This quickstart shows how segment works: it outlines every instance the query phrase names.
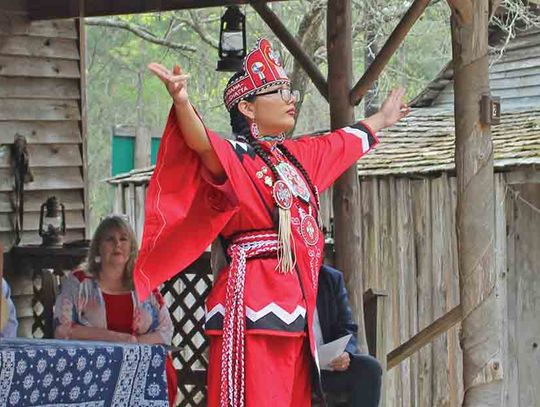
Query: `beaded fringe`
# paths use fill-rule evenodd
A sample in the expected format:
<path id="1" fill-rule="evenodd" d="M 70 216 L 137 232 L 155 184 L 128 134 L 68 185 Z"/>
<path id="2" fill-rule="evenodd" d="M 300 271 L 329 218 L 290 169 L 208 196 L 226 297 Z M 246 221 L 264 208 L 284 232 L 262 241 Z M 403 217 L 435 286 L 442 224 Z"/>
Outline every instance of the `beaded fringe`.
<path id="1" fill-rule="evenodd" d="M 296 264 L 296 260 L 294 254 L 295 247 L 294 246 L 294 241 L 292 238 L 291 217 L 291 213 L 290 209 L 284 209 L 280 207 L 279 212 L 278 239 L 279 245 L 277 253 L 277 258 L 278 260 L 276 268 L 280 273 L 292 273 L 293 270 Z"/>

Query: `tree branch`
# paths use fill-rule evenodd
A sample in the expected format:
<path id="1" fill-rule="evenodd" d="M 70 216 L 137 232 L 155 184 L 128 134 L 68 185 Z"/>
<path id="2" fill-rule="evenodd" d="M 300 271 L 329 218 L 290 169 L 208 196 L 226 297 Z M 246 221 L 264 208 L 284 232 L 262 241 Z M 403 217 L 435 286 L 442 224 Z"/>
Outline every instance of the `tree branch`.
<path id="1" fill-rule="evenodd" d="M 202 41 L 209 45 L 215 49 L 219 49 L 218 42 L 205 33 L 197 19 L 197 17 L 193 10 L 189 10 L 189 15 L 190 13 L 191 20 L 180 20 L 191 28 L 198 34 Z"/>
<path id="2" fill-rule="evenodd" d="M 89 19 L 85 21 L 86 25 L 109 27 L 126 30 L 149 42 L 172 49 L 184 51 L 195 52 L 197 47 L 176 43 L 162 39 L 149 32 L 143 27 L 120 20 L 114 19 Z"/>
<path id="3" fill-rule="evenodd" d="M 310 8 L 305 14 L 299 26 L 296 37 L 298 41 L 309 56 L 313 59 L 316 53 L 323 44 L 323 40 L 321 36 L 321 28 L 323 24 L 325 5 L 320 1 L 314 1 L 310 4 Z M 293 70 L 290 75 L 291 83 L 293 87 L 301 92 L 301 99 L 297 105 L 297 111 L 300 112 L 303 103 L 303 99 L 308 86 L 309 77 L 305 72 L 300 64 L 295 59 L 293 65 Z"/>

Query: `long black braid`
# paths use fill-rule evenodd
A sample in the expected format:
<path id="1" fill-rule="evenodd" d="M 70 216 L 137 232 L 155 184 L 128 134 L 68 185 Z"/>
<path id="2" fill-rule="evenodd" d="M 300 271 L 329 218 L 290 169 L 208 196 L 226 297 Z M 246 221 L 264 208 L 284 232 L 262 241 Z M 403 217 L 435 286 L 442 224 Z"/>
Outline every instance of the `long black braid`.
<path id="1" fill-rule="evenodd" d="M 276 181 L 281 178 L 275 166 L 270 159 L 269 155 L 257 140 L 252 136 L 249 124 L 246 118 L 239 110 L 237 104 L 230 109 L 230 123 L 235 137 L 242 139 L 249 143 L 256 153 L 265 163 L 270 169 Z M 315 195 L 318 201 L 318 191 L 312 182 L 307 172 L 295 156 L 283 144 L 278 144 L 278 147 L 285 157 L 301 172 L 308 184 L 311 190 Z M 233 82 L 245 74 L 245 71 L 239 71 L 233 75 L 229 81 L 229 84 Z M 249 102 L 253 102 L 257 95 L 253 95 L 243 99 Z"/>

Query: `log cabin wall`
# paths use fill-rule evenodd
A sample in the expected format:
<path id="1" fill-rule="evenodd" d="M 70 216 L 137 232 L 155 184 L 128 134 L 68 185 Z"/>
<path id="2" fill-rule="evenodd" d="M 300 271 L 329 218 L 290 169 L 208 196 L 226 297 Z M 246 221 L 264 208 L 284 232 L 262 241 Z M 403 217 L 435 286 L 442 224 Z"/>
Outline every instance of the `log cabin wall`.
<path id="1" fill-rule="evenodd" d="M 66 205 L 67 241 L 85 238 L 85 205 L 84 192 L 85 184 L 83 129 L 84 96 L 81 92 L 81 70 L 79 30 L 75 20 L 66 20 L 30 22 L 24 11 L 24 1 L 15 1 L 9 6 L 0 6 L 0 238 L 7 253 L 15 242 L 14 225 L 14 179 L 11 158 L 12 144 L 16 135 L 23 135 L 28 143 L 29 162 L 34 181 L 25 184 L 24 203 L 24 226 L 21 245 L 39 243 L 41 239 L 38 234 L 40 205 L 52 194 Z M 20 322 L 19 335 L 31 336 L 32 313 L 31 302 L 33 291 L 30 270 L 6 270 L 6 277 L 11 284 Z"/>
<path id="2" fill-rule="evenodd" d="M 358 270 L 363 277 L 364 287 L 380 289 L 386 292 L 383 345 L 387 354 L 460 303 L 459 295 L 455 225 L 456 185 L 455 178 L 443 173 L 436 176 L 425 176 L 417 179 L 391 176 L 361 178 L 362 257 L 363 261 Z M 463 392 L 461 356 L 457 326 L 387 373 L 384 393 L 386 406 L 459 406 Z M 360 293 L 352 289 L 349 294 L 356 309 L 361 302 Z"/>
<path id="3" fill-rule="evenodd" d="M 361 202 L 363 262 L 359 269 L 363 277 L 363 287 L 382 289 L 388 294 L 384 312 L 384 349 L 388 353 L 459 304 L 459 288 L 455 222 L 456 194 L 456 179 L 446 171 L 437 175 L 417 177 L 378 176 L 361 178 Z M 539 405 L 538 377 L 540 377 L 540 361 L 538 350 L 540 343 L 540 324 L 537 319 L 540 307 L 540 175 L 534 167 L 527 170 L 513 169 L 495 174 L 496 212 L 496 264 L 502 313 L 505 399 L 503 405 L 509 407 L 519 407 Z M 459 326 L 457 326 L 387 373 L 385 384 L 385 406 L 417 406 L 421 407 L 442 406 L 460 407 L 463 395 L 462 376 L 462 357 L 459 345 Z M 359 292 L 353 289 L 349 293 L 354 304 L 360 304 Z"/>

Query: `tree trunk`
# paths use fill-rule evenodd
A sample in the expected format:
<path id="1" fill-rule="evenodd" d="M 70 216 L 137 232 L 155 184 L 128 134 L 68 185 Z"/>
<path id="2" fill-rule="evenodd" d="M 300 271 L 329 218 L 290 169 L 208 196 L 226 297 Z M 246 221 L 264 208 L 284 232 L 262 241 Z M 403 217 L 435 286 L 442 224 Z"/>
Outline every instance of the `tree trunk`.
<path id="1" fill-rule="evenodd" d="M 336 267 L 343 272 L 348 289 L 353 311 L 357 317 L 359 326 L 358 341 L 360 350 L 367 353 L 367 345 L 364 326 L 362 273 L 361 266 L 361 224 L 359 215 L 360 201 L 359 181 L 356 166 L 352 166 L 348 171 L 341 176 L 334 186 L 333 193 L 335 236 Z M 328 2 L 327 25 L 327 30 L 329 93 L 331 124 L 332 130 L 351 124 L 354 120 L 354 109 L 350 102 L 349 95 L 352 84 L 352 49 L 351 26 L 351 0 L 333 0 Z"/>
<path id="2" fill-rule="evenodd" d="M 497 282 L 494 251 L 495 229 L 493 157 L 493 149 L 490 126 L 480 122 L 480 102 L 482 94 L 489 94 L 488 61 L 488 34 L 489 0 L 466 0 L 471 2 L 468 6 L 470 18 L 461 19 L 462 14 L 453 9 L 452 19 L 456 136 L 456 166 L 458 189 L 457 228 L 461 302 L 463 318 L 460 342 L 463 350 L 464 406 L 500 406 L 502 394 L 501 335 L 501 315 L 497 294 Z"/>

